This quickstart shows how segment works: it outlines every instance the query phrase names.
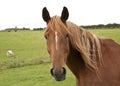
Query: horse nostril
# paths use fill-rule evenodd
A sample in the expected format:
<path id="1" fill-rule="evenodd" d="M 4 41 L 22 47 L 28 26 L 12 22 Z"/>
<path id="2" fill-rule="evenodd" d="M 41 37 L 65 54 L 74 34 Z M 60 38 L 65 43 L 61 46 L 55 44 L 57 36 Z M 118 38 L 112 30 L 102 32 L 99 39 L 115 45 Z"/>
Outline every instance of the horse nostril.
<path id="1" fill-rule="evenodd" d="M 63 66 L 63 74 L 65 75 L 66 74 L 66 70 Z"/>
<path id="2" fill-rule="evenodd" d="M 52 69 L 51 67 L 50 72 L 52 76 L 54 75 L 53 72 L 53 68 Z"/>

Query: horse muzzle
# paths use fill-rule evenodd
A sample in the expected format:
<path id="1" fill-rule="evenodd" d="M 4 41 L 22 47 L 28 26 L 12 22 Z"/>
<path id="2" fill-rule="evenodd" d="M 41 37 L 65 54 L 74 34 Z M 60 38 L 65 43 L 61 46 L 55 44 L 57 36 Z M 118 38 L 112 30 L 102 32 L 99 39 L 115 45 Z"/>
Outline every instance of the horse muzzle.
<path id="1" fill-rule="evenodd" d="M 59 68 L 51 68 L 50 71 L 51 75 L 55 78 L 56 81 L 62 81 L 66 79 L 66 70 L 63 66 L 62 68 L 57 69 Z"/>

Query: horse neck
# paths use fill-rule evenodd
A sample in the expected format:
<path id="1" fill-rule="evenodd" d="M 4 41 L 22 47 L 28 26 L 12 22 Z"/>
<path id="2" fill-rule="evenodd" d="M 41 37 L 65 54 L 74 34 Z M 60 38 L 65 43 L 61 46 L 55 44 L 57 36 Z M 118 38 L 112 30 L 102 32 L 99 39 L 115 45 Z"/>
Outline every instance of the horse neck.
<path id="1" fill-rule="evenodd" d="M 91 68 L 91 71 L 89 67 L 86 67 L 85 63 L 79 51 L 76 50 L 71 44 L 70 42 L 69 47 L 70 45 L 70 50 L 69 55 L 67 59 L 67 65 L 69 69 L 70 69 L 77 79 L 80 79 L 80 75 L 81 76 L 85 77 L 83 76 L 87 74 L 86 73 L 88 74 L 89 72 L 89 74 L 94 73 L 96 76 L 96 71 L 92 70 Z M 98 62 L 99 63 L 99 59 Z M 100 64 L 98 64 L 98 65 L 99 65 Z"/>
<path id="2" fill-rule="evenodd" d="M 79 52 L 74 48 L 73 47 L 70 42 L 70 46 L 69 44 L 70 48 L 70 50 L 69 55 L 67 61 L 67 65 L 74 75 L 78 78 L 80 72 L 84 71 L 85 67 L 86 68 L 83 60 Z"/>

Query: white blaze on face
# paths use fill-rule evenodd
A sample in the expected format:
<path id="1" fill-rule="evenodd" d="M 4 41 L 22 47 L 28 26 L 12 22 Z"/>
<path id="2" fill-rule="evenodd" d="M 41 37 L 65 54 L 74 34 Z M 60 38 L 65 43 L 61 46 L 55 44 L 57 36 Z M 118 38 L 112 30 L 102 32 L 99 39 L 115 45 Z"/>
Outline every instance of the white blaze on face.
<path id="1" fill-rule="evenodd" d="M 58 34 L 59 33 L 55 32 L 55 46 L 57 51 L 58 47 L 57 44 L 58 42 Z"/>

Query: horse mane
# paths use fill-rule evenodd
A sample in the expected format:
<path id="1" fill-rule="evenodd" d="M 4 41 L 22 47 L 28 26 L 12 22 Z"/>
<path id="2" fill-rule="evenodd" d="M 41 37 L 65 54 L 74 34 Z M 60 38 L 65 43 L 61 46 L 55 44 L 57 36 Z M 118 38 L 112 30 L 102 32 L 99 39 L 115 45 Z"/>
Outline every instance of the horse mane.
<path id="1" fill-rule="evenodd" d="M 99 37 L 80 27 L 75 24 L 71 23 L 73 22 L 66 21 L 65 25 L 63 22 L 62 22 L 60 17 L 59 16 L 55 16 L 51 18 L 48 24 L 47 31 L 50 27 L 52 30 L 54 31 L 57 31 L 62 34 L 63 31 L 67 31 L 69 35 L 70 43 L 72 44 L 73 48 L 75 48 L 80 54 L 86 66 L 91 68 L 97 70 L 98 66 L 97 68 L 97 61 L 101 62 L 101 46 Z M 55 27 L 53 28 L 51 28 L 51 27 Z"/>
<path id="2" fill-rule="evenodd" d="M 101 45 L 99 37 L 98 37 L 94 34 L 90 33 L 89 31 L 78 26 L 70 22 L 67 22 L 67 26 L 69 30 L 70 34 L 70 41 L 72 45 L 76 50 L 80 52 L 81 55 L 83 60 L 84 60 L 86 66 L 89 67 L 93 68 L 93 69 L 97 70 L 98 66 L 97 68 L 97 61 L 101 63 L 102 61 L 101 55 L 102 57 L 101 49 Z"/>

